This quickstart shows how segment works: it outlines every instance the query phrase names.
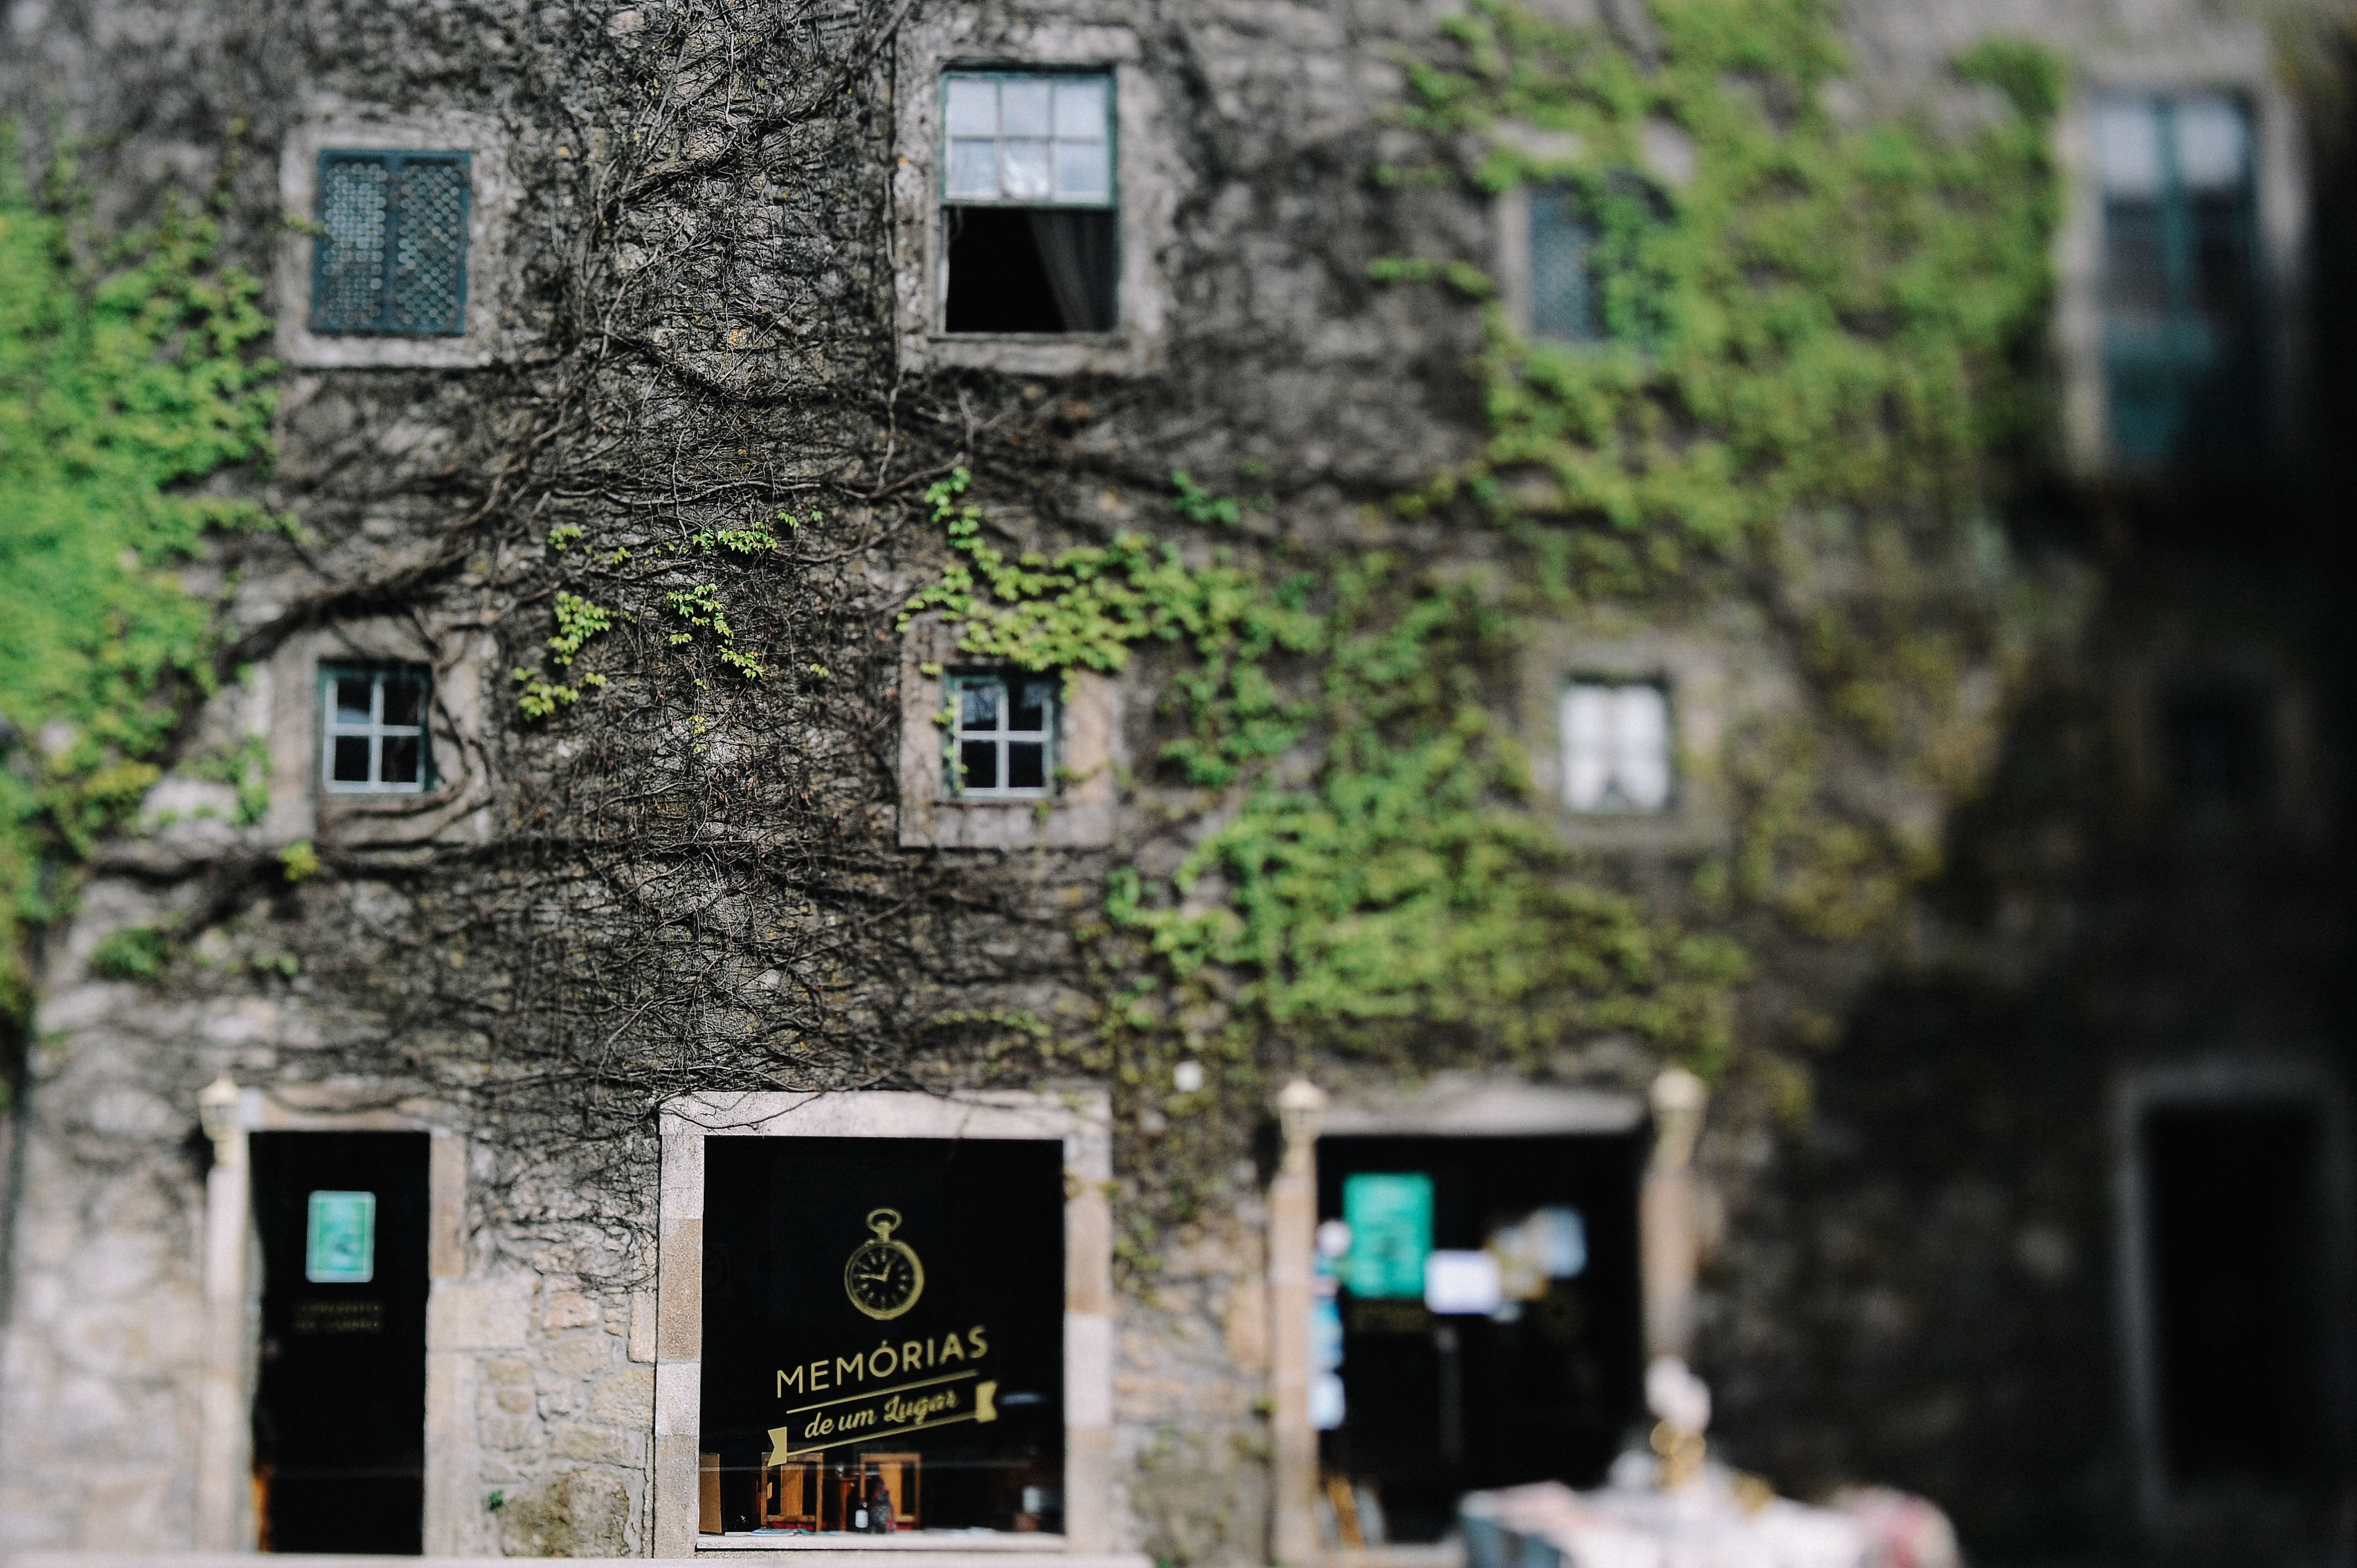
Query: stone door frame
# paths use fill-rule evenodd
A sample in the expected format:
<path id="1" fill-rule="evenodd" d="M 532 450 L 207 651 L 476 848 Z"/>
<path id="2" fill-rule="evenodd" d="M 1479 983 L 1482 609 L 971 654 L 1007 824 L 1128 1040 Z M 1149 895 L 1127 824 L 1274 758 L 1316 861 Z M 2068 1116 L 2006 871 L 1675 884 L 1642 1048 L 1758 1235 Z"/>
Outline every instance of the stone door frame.
<path id="1" fill-rule="evenodd" d="M 466 1273 L 465 1224 L 468 1159 L 466 1141 L 430 1106 L 376 1091 L 290 1087 L 242 1090 L 234 1123 L 214 1141 L 214 1165 L 207 1178 L 204 1222 L 204 1361 L 200 1384 L 195 1545 L 205 1552 L 252 1552 L 258 1538 L 252 1471 L 252 1421 L 260 1351 L 257 1333 L 263 1284 L 252 1205 L 249 1137 L 253 1133 L 408 1132 L 428 1134 L 427 1325 L 423 1543 L 427 1557 L 468 1555 L 480 1545 L 465 1538 L 475 1517 L 474 1357 L 447 1346 L 447 1295 Z"/>
<path id="2" fill-rule="evenodd" d="M 669 1101 L 662 1110 L 655 1363 L 652 1557 L 686 1559 L 702 1550 L 817 1552 L 830 1558 L 884 1550 L 936 1560 L 987 1561 L 1016 1568 L 1010 1552 L 1082 1568 L 1146 1568 L 1144 1557 L 1107 1556 L 1115 1550 L 1113 1407 L 1114 1308 L 1111 1275 L 1111 1109 L 1104 1092 L 980 1092 L 942 1096 L 895 1090 L 848 1090 L 823 1094 L 763 1092 L 689 1094 Z M 1065 1237 L 1064 1376 L 1065 1455 L 1064 1535 L 826 1537 L 759 1541 L 698 1538 L 705 1140 L 719 1136 L 1006 1139 L 1062 1142 Z"/>

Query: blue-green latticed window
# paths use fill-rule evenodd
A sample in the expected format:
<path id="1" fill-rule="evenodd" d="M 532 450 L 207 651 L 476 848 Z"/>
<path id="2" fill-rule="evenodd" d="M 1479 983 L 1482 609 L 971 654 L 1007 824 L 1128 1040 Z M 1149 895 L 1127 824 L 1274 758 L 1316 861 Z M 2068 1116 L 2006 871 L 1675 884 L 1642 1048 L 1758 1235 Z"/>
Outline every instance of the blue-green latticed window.
<path id="1" fill-rule="evenodd" d="M 429 671 L 417 666 L 327 664 L 320 668 L 323 783 L 328 792 L 338 794 L 423 792 L 432 785 L 427 715 L 430 689 Z"/>
<path id="2" fill-rule="evenodd" d="M 466 267 L 469 197 L 469 156 L 463 152 L 331 151 L 320 155 L 310 328 L 317 333 L 456 336 L 465 331 Z"/>
<path id="3" fill-rule="evenodd" d="M 1595 268 L 1596 226 L 1580 206 L 1577 190 L 1566 185 L 1541 185 L 1531 189 L 1529 199 L 1531 336 L 1537 340 L 1561 342 L 1593 342 L 1603 336 Z"/>
<path id="4" fill-rule="evenodd" d="M 2245 105 L 2225 96 L 2205 94 L 2108 100 L 2095 105 L 2094 121 L 2104 218 L 2104 345 L 2113 449 L 2131 467 L 2183 460 L 2209 462 L 2252 456 L 2265 427 L 2258 336 L 2259 277 L 2250 117 Z"/>
<path id="5" fill-rule="evenodd" d="M 1042 798 L 1049 794 L 1053 775 L 1058 682 L 1054 677 L 1019 674 L 959 674 L 949 677 L 950 721 L 948 782 L 952 795 L 969 800 Z"/>

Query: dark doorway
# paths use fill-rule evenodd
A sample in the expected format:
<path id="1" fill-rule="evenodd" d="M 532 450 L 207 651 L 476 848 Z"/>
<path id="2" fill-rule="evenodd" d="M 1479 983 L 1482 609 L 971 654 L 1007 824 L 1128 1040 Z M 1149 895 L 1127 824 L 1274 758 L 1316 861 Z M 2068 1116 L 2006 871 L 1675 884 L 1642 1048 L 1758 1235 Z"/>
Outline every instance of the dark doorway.
<path id="1" fill-rule="evenodd" d="M 1419 1264 L 1401 1250 L 1417 1227 L 1391 1204 L 1392 1240 L 1356 1234 L 1352 1245 L 1375 1248 L 1363 1273 L 1356 1251 L 1336 1261 L 1321 1248 L 1321 1291 L 1329 1290 L 1340 1328 L 1341 1422 L 1320 1435 L 1327 1491 L 1355 1512 L 1360 1533 L 1372 1535 L 1372 1514 L 1393 1541 L 1435 1541 L 1453 1524 L 1457 1500 L 1466 1490 L 1552 1478 L 1586 1486 L 1601 1480 L 1639 1410 L 1642 1357 L 1636 1207 L 1641 1141 L 1633 1136 L 1333 1137 L 1318 1144 L 1321 1233 L 1350 1210 L 1353 1178 L 1368 1179 L 1359 1230 L 1367 1230 L 1376 1204 L 1404 1195 L 1415 1208 L 1428 1192 L 1429 1249 L 1514 1257 L 1523 1235 L 1557 1256 L 1506 1272 L 1506 1297 L 1491 1312 L 1434 1314 L 1413 1282 Z"/>
<path id="2" fill-rule="evenodd" d="M 254 1205 L 264 1259 L 262 1356 L 254 1419 L 255 1480 L 261 1545 L 273 1552 L 414 1554 L 422 1552 L 429 1138 L 425 1133 L 259 1133 L 252 1139 Z"/>
<path id="3" fill-rule="evenodd" d="M 2169 1474 L 2178 1485 L 2245 1481 L 2294 1482 L 2311 1479 L 2327 1457 L 2328 1379 L 2324 1366 L 2325 1238 L 2321 1197 L 2321 1119 L 2301 1107 L 2171 1107 L 2147 1112 L 2142 1129 L 2153 1289 L 2158 1337 L 2158 1394 Z"/>

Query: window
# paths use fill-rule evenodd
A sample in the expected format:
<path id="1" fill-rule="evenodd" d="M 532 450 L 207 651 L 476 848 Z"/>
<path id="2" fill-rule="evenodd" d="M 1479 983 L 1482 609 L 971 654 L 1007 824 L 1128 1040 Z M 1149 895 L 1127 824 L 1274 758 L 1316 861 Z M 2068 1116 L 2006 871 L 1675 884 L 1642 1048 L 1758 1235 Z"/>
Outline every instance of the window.
<path id="1" fill-rule="evenodd" d="M 1560 714 L 1566 801 L 1574 811 L 1593 813 L 1658 813 L 1667 809 L 1673 789 L 1672 746 L 1668 696 L 1664 687 L 1652 682 L 1574 681 L 1563 694 Z"/>
<path id="2" fill-rule="evenodd" d="M 1054 765 L 1057 682 L 1052 676 L 956 675 L 950 678 L 951 735 L 948 785 L 952 795 L 968 800 L 1046 797 Z"/>
<path id="3" fill-rule="evenodd" d="M 698 1533 L 889 1534 L 925 1530 L 1061 1534 L 1065 1523 L 1065 1169 L 1060 1141 L 953 1137 L 724 1137 L 705 1144 L 699 1425 L 704 1482 Z"/>
<path id="4" fill-rule="evenodd" d="M 1531 335 L 1535 339 L 1560 342 L 1594 342 L 1603 336 L 1598 292 L 1594 269 L 1596 226 L 1579 206 L 1576 189 L 1564 184 L 1533 188 L 1529 197 Z"/>
<path id="5" fill-rule="evenodd" d="M 951 72 L 944 75 L 943 227 L 947 261 L 943 328 L 953 333 L 1062 333 L 1111 331 L 1116 325 L 1118 264 L 1114 189 L 1113 81 L 1103 74 Z"/>
<path id="6" fill-rule="evenodd" d="M 2247 452 L 2258 435 L 2261 413 L 2256 356 L 2256 233 L 2249 114 L 2244 105 L 2221 95 L 2106 101 L 2094 111 L 2097 164 L 2103 195 L 2105 360 L 2113 446 L 2124 462 L 2142 466 Z"/>
<path id="7" fill-rule="evenodd" d="M 2199 816 L 2216 816 L 2250 811 L 2264 804 L 2273 786 L 2270 749 L 2270 710 L 2264 691 L 2241 682 L 2208 682 L 2181 686 L 2167 693 L 2161 704 L 2161 729 L 2169 789 L 2179 810 Z"/>
<path id="8" fill-rule="evenodd" d="M 323 764 L 326 785 L 330 793 L 423 792 L 431 781 L 425 719 L 429 678 L 422 669 L 398 666 L 370 667 L 326 666 L 321 678 L 324 731 Z"/>
<path id="9" fill-rule="evenodd" d="M 320 154 L 310 329 L 315 333 L 456 337 L 464 333 L 470 159 L 464 152 L 328 151 Z"/>

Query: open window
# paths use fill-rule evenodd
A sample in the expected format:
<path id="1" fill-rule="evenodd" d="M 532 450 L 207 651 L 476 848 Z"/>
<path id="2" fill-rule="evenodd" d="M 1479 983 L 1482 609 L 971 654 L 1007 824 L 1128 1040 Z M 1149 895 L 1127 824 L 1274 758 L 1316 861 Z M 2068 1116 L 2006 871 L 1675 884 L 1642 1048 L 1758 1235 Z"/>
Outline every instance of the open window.
<path id="1" fill-rule="evenodd" d="M 2102 200 L 2103 351 L 2113 453 L 2132 468 L 2252 456 L 2264 432 L 2264 393 L 2259 352 L 2259 264 L 2251 114 L 2246 103 L 2221 93 L 2113 98 L 2096 104 L 2093 125 Z"/>
<path id="2" fill-rule="evenodd" d="M 1068 334 L 1113 332 L 1118 322 L 1119 246 L 1114 175 L 1114 78 L 1104 73 L 955 70 L 943 75 L 942 226 L 946 261 L 942 321 L 946 332 L 981 334 Z"/>

